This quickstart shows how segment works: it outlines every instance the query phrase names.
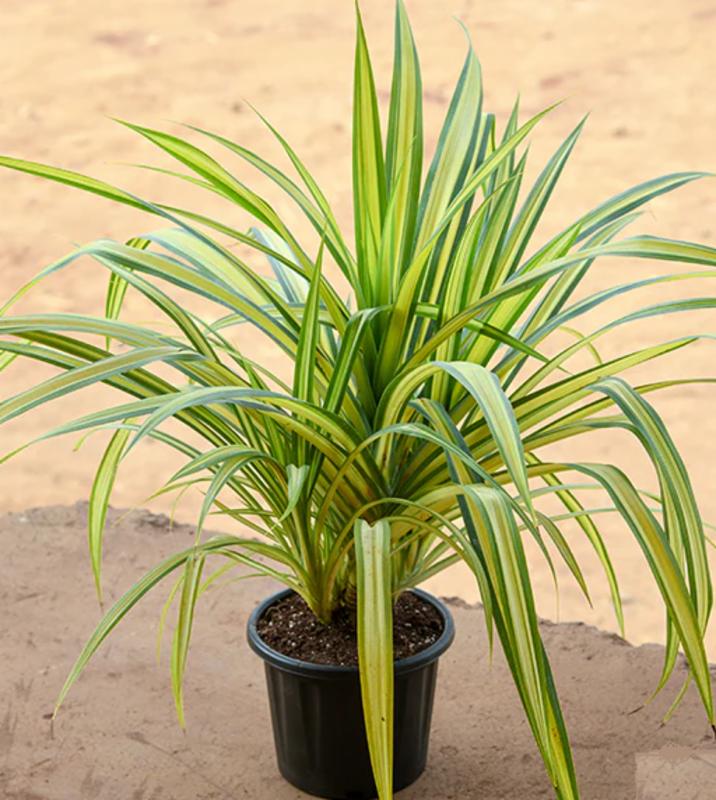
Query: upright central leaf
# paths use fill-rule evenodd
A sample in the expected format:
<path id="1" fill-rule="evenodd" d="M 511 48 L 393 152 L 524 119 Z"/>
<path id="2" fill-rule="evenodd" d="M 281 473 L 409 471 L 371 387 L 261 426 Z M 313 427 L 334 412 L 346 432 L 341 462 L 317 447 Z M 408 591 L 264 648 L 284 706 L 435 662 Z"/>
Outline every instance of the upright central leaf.
<path id="1" fill-rule="evenodd" d="M 413 251 L 415 229 L 420 191 L 423 150 L 422 89 L 419 61 L 413 37 L 403 3 L 398 1 L 396 15 L 395 50 L 386 150 L 386 174 L 388 194 L 391 200 L 390 214 L 385 224 L 394 228 L 390 237 L 392 245 L 382 260 L 382 283 L 395 290 L 401 273 Z M 380 297 L 381 301 L 387 301 L 388 297 Z"/>
<path id="2" fill-rule="evenodd" d="M 318 344 L 318 336 L 320 324 L 319 313 L 320 307 L 319 303 L 322 274 L 321 270 L 322 262 L 323 244 L 321 244 L 317 258 L 305 306 L 296 353 L 293 387 L 293 396 L 310 403 L 314 402 L 316 362 L 316 352 Z M 306 442 L 301 439 L 298 443 L 297 456 L 299 466 L 305 463 L 306 453 Z"/>
<path id="3" fill-rule="evenodd" d="M 353 174 L 355 230 L 358 276 L 364 290 L 363 295 L 372 306 L 378 277 L 378 259 L 386 201 L 386 182 L 380 122 L 373 74 L 361 17 L 357 14 L 357 36 L 355 56 L 353 129 Z"/>

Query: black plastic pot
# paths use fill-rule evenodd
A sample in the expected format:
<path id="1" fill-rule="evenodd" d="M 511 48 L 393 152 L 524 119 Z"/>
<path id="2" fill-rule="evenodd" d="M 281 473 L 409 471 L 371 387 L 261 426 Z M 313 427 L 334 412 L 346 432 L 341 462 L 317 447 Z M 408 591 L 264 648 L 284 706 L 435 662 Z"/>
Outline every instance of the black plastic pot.
<path id="1" fill-rule="evenodd" d="M 264 660 L 278 765 L 281 774 L 293 785 L 310 794 L 335 800 L 367 800 L 377 796 L 372 774 L 363 719 L 358 668 L 314 664 L 288 657 L 267 646 L 257 633 L 257 622 L 269 607 L 291 592 L 286 589 L 266 599 L 252 612 L 248 625 L 248 640 L 252 649 Z M 394 787 L 396 791 L 414 782 L 424 770 L 427 757 L 433 701 L 439 656 L 449 647 L 454 637 L 454 626 L 451 614 L 444 604 L 426 592 L 414 590 L 419 596 L 433 605 L 443 617 L 444 628 L 439 640 L 422 652 L 395 662 L 394 694 L 395 698 L 394 727 Z"/>

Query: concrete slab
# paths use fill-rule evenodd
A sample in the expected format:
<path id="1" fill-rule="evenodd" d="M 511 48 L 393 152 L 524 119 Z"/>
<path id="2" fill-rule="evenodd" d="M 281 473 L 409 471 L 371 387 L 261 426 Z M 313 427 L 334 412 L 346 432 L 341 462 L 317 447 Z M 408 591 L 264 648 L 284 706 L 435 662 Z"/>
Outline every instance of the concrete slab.
<path id="1" fill-rule="evenodd" d="M 685 747 L 672 746 L 636 755 L 636 780 L 637 800 L 713 800 L 716 796 L 716 747 L 689 748 Z"/>
<path id="2" fill-rule="evenodd" d="M 273 589 L 268 581 L 238 582 L 205 597 L 198 610 L 186 686 L 187 734 L 176 727 L 165 662 L 157 668 L 154 654 L 156 621 L 168 587 L 148 596 L 107 641 L 69 697 L 51 735 L 47 717 L 72 661 L 99 617 L 86 553 L 85 506 L 39 508 L 0 518 L 0 611 L 0 796 L 12 800 L 232 800 L 239 798 L 297 800 L 304 796 L 282 781 L 276 770 L 261 665 L 244 643 L 244 625 L 255 603 Z M 543 623 L 542 631 L 552 662 L 570 732 L 584 800 L 633 800 L 636 793 L 635 772 L 644 787 L 660 772 L 663 780 L 697 774 L 698 760 L 711 765 L 716 749 L 696 692 L 690 689 L 676 717 L 664 728 L 659 724 L 685 674 L 683 663 L 663 695 L 639 713 L 629 713 L 649 696 L 658 679 L 664 649 L 653 644 L 634 648 L 619 638 L 582 625 Z M 553 796 L 500 651 L 490 667 L 481 608 L 453 602 L 457 631 L 456 642 L 441 662 L 428 772 L 401 796 L 408 800 L 519 800 L 534 800 Z M 107 535 L 105 581 L 108 602 L 160 558 L 188 544 L 193 531 L 184 525 L 170 530 L 166 518 L 135 511 L 112 529 Z"/>

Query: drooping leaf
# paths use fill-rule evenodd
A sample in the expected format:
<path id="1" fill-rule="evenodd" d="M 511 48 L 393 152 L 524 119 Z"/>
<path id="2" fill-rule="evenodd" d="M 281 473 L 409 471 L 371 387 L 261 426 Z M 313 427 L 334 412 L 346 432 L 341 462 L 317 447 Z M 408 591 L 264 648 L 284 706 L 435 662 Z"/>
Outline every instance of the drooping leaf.
<path id="1" fill-rule="evenodd" d="M 369 750 L 376 784 L 380 800 L 390 800 L 392 796 L 393 766 L 393 648 L 392 625 L 392 584 L 390 562 L 391 534 L 389 522 L 381 521 L 372 526 L 363 521 L 358 521 L 355 528 L 356 573 L 357 593 L 357 633 L 361 690 Z"/>

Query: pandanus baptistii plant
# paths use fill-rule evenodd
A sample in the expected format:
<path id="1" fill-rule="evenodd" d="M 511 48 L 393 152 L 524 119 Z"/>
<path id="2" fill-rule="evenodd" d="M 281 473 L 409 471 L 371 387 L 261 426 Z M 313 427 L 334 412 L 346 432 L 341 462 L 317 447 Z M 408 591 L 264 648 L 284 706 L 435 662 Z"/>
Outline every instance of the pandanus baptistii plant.
<path id="1" fill-rule="evenodd" d="M 381 121 L 372 68 L 360 16 L 355 54 L 353 137 L 354 238 L 345 235 L 325 195 L 289 143 L 268 123 L 294 175 L 225 137 L 193 126 L 185 138 L 124 122 L 178 162 L 184 171 L 156 169 L 227 200 L 222 218 L 147 200 L 82 174 L 8 157 L 0 159 L 5 167 L 48 178 L 155 215 L 160 229 L 124 242 L 102 240 L 79 247 L 17 292 L 0 316 L 2 367 L 27 358 L 57 367 L 58 374 L 0 403 L 2 422 L 101 381 L 129 397 L 49 431 L 47 437 L 105 429 L 109 440 L 93 484 L 89 509 L 89 549 L 98 591 L 105 520 L 115 475 L 128 453 L 147 438 L 181 453 L 187 463 L 166 482 L 165 491 L 196 487 L 204 493 L 195 543 L 147 572 L 106 614 L 72 668 L 58 705 L 106 637 L 143 596 L 168 578 L 169 610 L 177 609 L 171 660 L 172 688 L 183 721 L 182 689 L 195 605 L 208 586 L 233 569 L 272 577 L 300 595 L 323 624 L 344 604 L 355 604 L 362 694 L 373 771 L 381 799 L 392 796 L 393 600 L 459 560 L 468 565 L 478 585 L 490 638 L 499 640 L 557 797 L 578 797 L 577 782 L 556 684 L 540 636 L 523 540 L 534 539 L 546 558 L 560 557 L 586 594 L 585 580 L 559 521 L 575 520 L 602 564 L 620 626 L 623 622 L 619 586 L 599 528 L 599 508 L 588 501 L 598 489 L 636 538 L 663 599 L 667 620 L 662 689 L 682 651 L 710 722 L 714 718 L 712 692 L 703 641 L 713 603 L 704 529 L 684 463 L 648 396 L 695 380 L 674 379 L 634 385 L 622 377 L 629 369 L 690 346 L 700 337 L 690 336 L 654 343 L 601 361 L 598 340 L 629 322 L 716 306 L 716 297 L 678 298 L 638 308 L 564 344 L 561 334 L 584 314 L 645 287 L 714 278 L 716 249 L 698 244 L 624 233 L 648 201 L 703 176 L 696 172 L 672 174 L 642 183 L 582 214 L 546 241 L 534 234 L 583 127 L 581 121 L 549 159 L 531 187 L 524 187 L 525 142 L 547 111 L 520 121 L 517 104 L 502 129 L 483 105 L 480 65 L 470 45 L 433 156 L 424 161 L 420 65 L 405 9 L 399 1 L 387 127 Z M 86 256 L 109 274 L 105 310 L 97 316 L 55 313 L 12 315 L 10 306 L 40 280 Z M 636 438 L 654 465 L 659 492 L 646 494 L 615 464 L 554 461 L 550 445 L 611 428 Z M 278 185 L 316 231 L 312 240 L 299 242 L 280 212 L 232 173 L 234 160 L 249 164 Z M 579 289 L 585 276 L 610 257 L 678 263 L 677 273 L 663 270 L 591 293 Z M 293 381 L 284 382 L 231 341 L 238 325 L 253 324 L 293 363 Z M 123 299 L 131 290 L 155 306 L 157 326 L 122 322 Z M 242 524 L 245 535 L 202 536 L 208 514 L 224 515 Z M 196 315 L 175 290 L 212 302 L 216 312 Z M 329 263 L 351 287 L 349 298 L 327 278 Z M 273 278 L 256 269 L 254 257 L 268 258 Z"/>

